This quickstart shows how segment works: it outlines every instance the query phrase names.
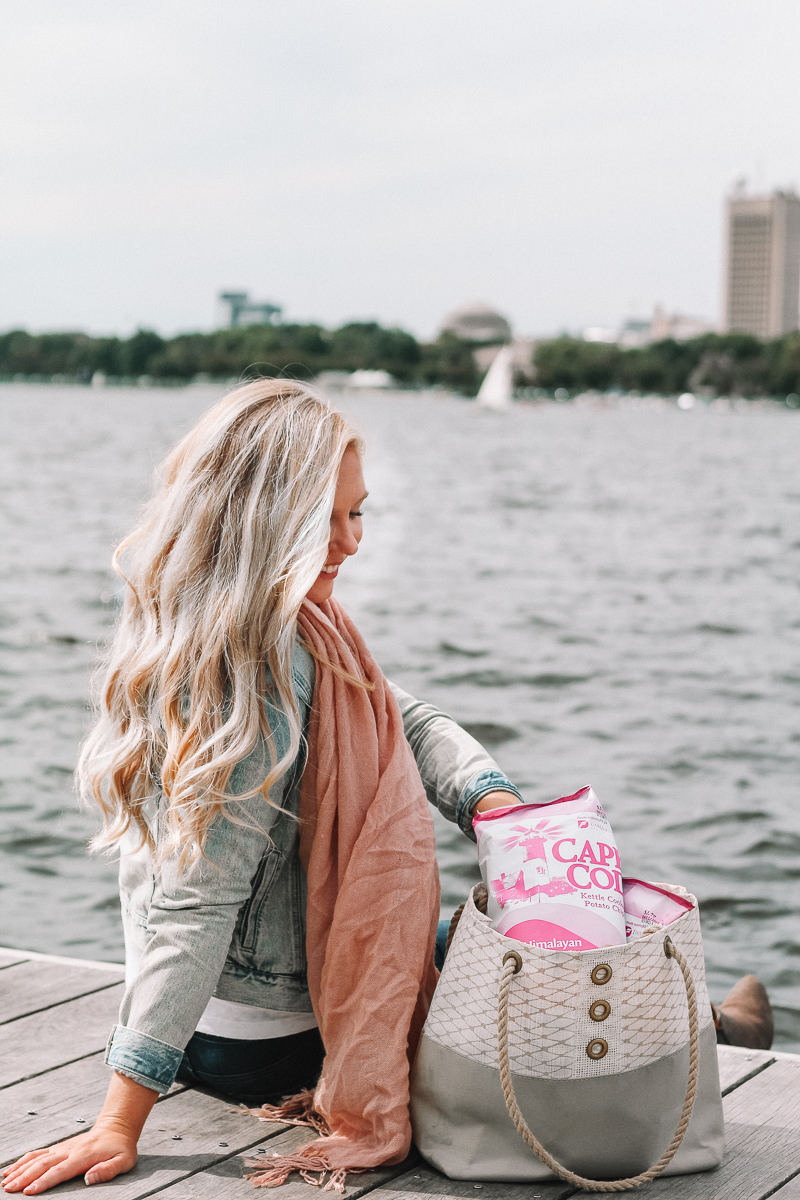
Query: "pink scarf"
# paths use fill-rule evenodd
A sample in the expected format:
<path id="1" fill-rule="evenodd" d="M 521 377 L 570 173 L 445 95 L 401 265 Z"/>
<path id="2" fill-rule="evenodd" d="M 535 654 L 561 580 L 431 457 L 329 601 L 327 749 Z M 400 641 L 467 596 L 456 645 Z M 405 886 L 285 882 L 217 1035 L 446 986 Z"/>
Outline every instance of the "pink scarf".
<path id="1" fill-rule="evenodd" d="M 309 759 L 302 778 L 300 852 L 308 880 L 307 931 L 308 984 L 326 1053 L 318 1088 L 278 1106 L 265 1106 L 253 1113 L 270 1120 L 293 1119 L 319 1128 L 325 1135 L 292 1154 L 260 1161 L 268 1169 L 250 1176 L 256 1186 L 277 1186 L 294 1170 L 333 1172 L 326 1188 L 343 1191 L 345 1173 L 402 1161 L 410 1149 L 409 1071 L 436 981 L 433 956 L 439 900 L 433 824 L 413 754 L 405 738 L 400 711 L 384 677 L 352 621 L 335 600 L 317 606 L 306 600 L 299 615 L 298 630 L 316 658 L 316 682 L 309 728 Z M 372 690 L 348 682 L 339 672 L 371 682 Z"/>

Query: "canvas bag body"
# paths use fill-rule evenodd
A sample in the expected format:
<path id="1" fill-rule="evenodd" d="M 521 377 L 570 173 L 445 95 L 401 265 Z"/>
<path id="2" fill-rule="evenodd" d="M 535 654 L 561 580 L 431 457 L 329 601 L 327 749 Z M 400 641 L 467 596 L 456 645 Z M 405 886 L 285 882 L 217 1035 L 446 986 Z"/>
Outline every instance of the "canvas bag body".
<path id="1" fill-rule="evenodd" d="M 422 1036 L 411 1078 L 411 1115 L 415 1141 L 424 1158 L 450 1178 L 478 1181 L 540 1181 L 555 1177 L 521 1139 L 507 1111 L 500 1081 L 498 1059 L 498 991 L 503 957 L 513 948 L 524 962 L 511 984 L 509 1015 L 509 1055 L 517 1101 L 531 1131 L 564 1167 L 589 1178 L 607 1180 L 631 1177 L 653 1165 L 668 1146 L 679 1122 L 686 1091 L 689 1059 L 688 1005 L 682 973 L 664 953 L 664 929 L 619 946 L 573 953 L 541 949 L 497 933 L 469 896 L 448 953 Z M 691 901 L 693 908 L 667 927 L 670 938 L 687 959 L 696 989 L 700 1031 L 700 1076 L 692 1115 L 681 1146 L 663 1174 L 672 1175 L 711 1169 L 720 1163 L 725 1144 L 714 1026 L 706 985 L 697 901 L 682 888 L 658 885 Z M 607 1001 L 611 1012 L 601 1023 L 590 1019 L 589 1008 L 597 1000 Z M 608 1043 L 608 1051 L 600 1060 L 589 1057 L 586 1046 L 599 1037 Z M 612 967 L 606 984 L 593 984 L 590 974 L 599 963 Z"/>

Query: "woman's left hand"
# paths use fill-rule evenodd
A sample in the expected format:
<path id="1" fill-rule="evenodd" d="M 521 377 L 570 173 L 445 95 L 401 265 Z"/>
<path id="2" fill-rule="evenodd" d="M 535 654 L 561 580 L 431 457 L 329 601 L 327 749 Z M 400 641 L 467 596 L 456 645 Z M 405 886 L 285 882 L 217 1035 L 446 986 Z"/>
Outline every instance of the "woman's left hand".
<path id="1" fill-rule="evenodd" d="M 0 1185 L 5 1193 L 22 1193 L 27 1196 L 39 1194 L 69 1179 L 83 1175 L 86 1184 L 106 1182 L 132 1169 L 137 1163 L 137 1143 L 147 1117 L 158 1098 L 157 1092 L 118 1072 L 112 1072 L 104 1106 L 92 1129 L 54 1145 L 28 1153 L 2 1171 Z"/>
<path id="2" fill-rule="evenodd" d="M 62 1142 L 43 1149 L 30 1152 L 4 1170 L 1 1185 L 5 1193 L 22 1192 L 26 1195 L 36 1195 L 77 1176 L 83 1176 L 87 1184 L 109 1181 L 119 1174 L 130 1171 L 137 1161 L 136 1137 L 126 1131 L 102 1126 L 98 1123 L 93 1129 Z"/>

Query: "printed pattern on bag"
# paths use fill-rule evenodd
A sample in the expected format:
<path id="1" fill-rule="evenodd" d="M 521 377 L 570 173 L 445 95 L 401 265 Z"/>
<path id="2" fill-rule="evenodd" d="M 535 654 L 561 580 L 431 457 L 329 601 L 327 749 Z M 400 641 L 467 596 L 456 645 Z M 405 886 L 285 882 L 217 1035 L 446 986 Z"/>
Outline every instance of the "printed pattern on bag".
<path id="1" fill-rule="evenodd" d="M 548 1079 L 579 1079 L 633 1071 L 687 1046 L 688 1037 L 686 992 L 681 974 L 663 952 L 664 930 L 629 943 L 576 954 L 538 949 L 495 932 L 488 918 L 477 911 L 470 896 L 460 920 L 426 1021 L 425 1036 L 476 1063 L 497 1067 L 497 1000 L 502 956 L 512 948 L 521 954 L 524 969 L 514 977 L 509 1012 L 510 1069 L 517 1075 Z M 700 924 L 696 901 L 684 889 L 658 884 L 692 901 L 694 907 L 666 929 L 688 960 L 696 988 L 701 1030 L 713 1022 L 706 988 Z M 602 962 L 612 967 L 612 980 L 601 986 L 591 983 L 591 970 Z M 609 1048 L 604 1058 L 594 1060 L 585 1053 L 589 1041 L 603 1037 Z M 590 1007 L 597 1000 L 606 1000 L 612 1010 L 601 1023 L 588 1016 Z"/>

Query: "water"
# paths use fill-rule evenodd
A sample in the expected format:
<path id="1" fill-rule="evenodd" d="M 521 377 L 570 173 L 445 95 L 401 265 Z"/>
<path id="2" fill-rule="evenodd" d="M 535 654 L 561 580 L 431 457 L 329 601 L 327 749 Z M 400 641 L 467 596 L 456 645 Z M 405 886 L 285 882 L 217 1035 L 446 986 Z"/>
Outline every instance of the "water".
<path id="1" fill-rule="evenodd" d="M 492 415 L 448 396 L 373 395 L 348 402 L 370 439 L 366 532 L 359 558 L 348 564 L 336 586 L 387 673 L 413 693 L 437 703 L 480 735 L 529 799 L 544 801 L 591 781 L 609 813 L 628 874 L 685 884 L 700 897 L 711 990 L 718 999 L 744 971 L 757 971 L 776 1001 L 780 1044 L 800 1049 L 800 721 L 800 477 L 800 416 L 785 410 L 545 406 Z M 108 570 L 110 545 L 129 528 L 155 462 L 218 390 L 92 390 L 8 385 L 0 388 L 0 537 L 6 562 L 0 596 L 0 944 L 115 960 L 123 953 L 113 864 L 84 854 L 91 818 L 75 810 L 70 777 L 86 717 L 85 696 L 95 649 L 114 618 L 117 587 Z M 452 910 L 476 876 L 474 847 L 442 821 L 439 835 L 445 909 Z"/>

